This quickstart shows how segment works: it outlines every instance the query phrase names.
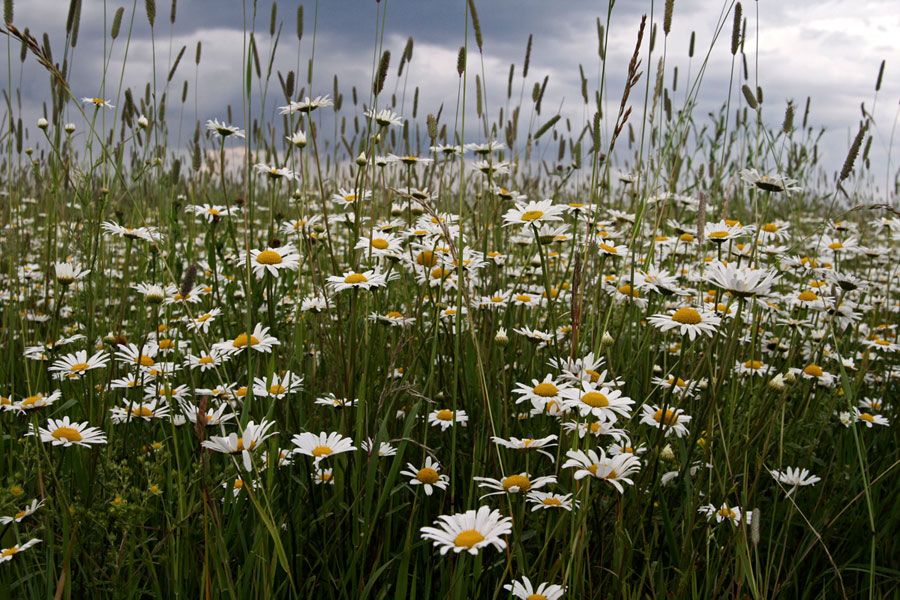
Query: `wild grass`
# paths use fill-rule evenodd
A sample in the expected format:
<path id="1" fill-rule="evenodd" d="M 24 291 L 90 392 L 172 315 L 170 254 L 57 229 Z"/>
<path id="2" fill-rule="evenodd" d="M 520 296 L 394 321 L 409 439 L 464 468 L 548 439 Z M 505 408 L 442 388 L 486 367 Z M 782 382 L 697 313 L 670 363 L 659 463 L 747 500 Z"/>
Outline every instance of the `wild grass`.
<path id="1" fill-rule="evenodd" d="M 667 67 L 674 2 L 652 3 L 640 23 L 618 21 L 613 2 L 597 21 L 599 57 L 580 72 L 584 122 L 549 112 L 552 82 L 530 73 L 531 36 L 521 66 L 512 63 L 501 102 L 489 95 L 483 58 L 492 41 L 469 0 L 460 33 L 456 96 L 428 113 L 409 74 L 416 46 L 383 47 L 394 4 L 379 3 L 369 86 L 314 89 L 317 12 L 338 8 L 323 4 L 285 16 L 276 4 L 244 2 L 242 104 L 193 119 L 203 46 L 165 49 L 165 12 L 154 1 L 106 10 L 103 71 L 95 98 L 80 98 L 86 83 L 71 81 L 82 6 L 71 0 L 66 30 L 36 39 L 6 1 L 4 18 L 8 55 L 3 144 L 0 514 L 14 517 L 0 525 L 0 598 L 556 598 L 564 587 L 564 598 L 893 598 L 900 584 L 896 407 L 898 339 L 896 175 L 884 197 L 874 195 L 869 155 L 876 123 L 865 115 L 841 172 L 824 176 L 818 157 L 821 133 L 792 102 L 776 127 L 761 118 L 768 101 L 748 68 L 756 56 L 743 42 L 755 18 L 726 0 L 708 48 L 691 42 L 687 77 Z M 442 554 L 421 529 L 479 506 L 497 510 L 502 535 L 474 526 L 491 545 Z M 704 117 L 695 111 L 710 55 L 731 51 L 733 69 L 720 109 Z M 151 26 L 155 75 L 142 92 L 123 85 L 128 50 L 145 21 Z M 40 123 L 23 123 L 16 89 L 28 77 L 48 77 L 51 87 Z M 634 29 L 635 51 L 626 65 L 606 61 L 611 28 Z M 303 432 L 340 434 L 353 449 L 343 453 L 335 439 L 302 442 Z M 772 475 L 790 467 L 810 470 L 800 486 Z M 275 55 L 296 52 L 296 67 L 285 74 L 274 68 Z M 611 85 L 610 72 L 625 76 L 623 89 Z"/>

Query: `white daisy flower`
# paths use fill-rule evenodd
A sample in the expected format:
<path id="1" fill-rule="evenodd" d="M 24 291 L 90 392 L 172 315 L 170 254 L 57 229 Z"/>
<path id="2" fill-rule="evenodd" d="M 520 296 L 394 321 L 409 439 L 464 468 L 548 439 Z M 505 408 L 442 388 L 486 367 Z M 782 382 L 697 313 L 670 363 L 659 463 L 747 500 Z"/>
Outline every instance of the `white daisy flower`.
<path id="1" fill-rule="evenodd" d="M 413 486 L 422 485 L 426 495 L 431 496 L 435 487 L 445 491 L 449 483 L 449 476 L 440 473 L 440 464 L 429 456 L 426 456 L 424 465 L 421 469 L 417 469 L 412 463 L 407 463 L 407 469 L 399 473 L 410 478 L 408 483 Z"/>
<path id="2" fill-rule="evenodd" d="M 483 505 L 478 509 L 455 514 L 439 516 L 435 523 L 436 527 L 424 527 L 420 529 L 423 539 L 433 540 L 435 546 L 440 547 L 441 556 L 452 550 L 456 553 L 466 551 L 475 556 L 483 548 L 490 545 L 499 551 L 506 547 L 506 542 L 501 536 L 509 535 L 512 531 L 512 517 L 503 517 L 499 511 Z"/>
<path id="3" fill-rule="evenodd" d="M 358 450 L 353 444 L 352 439 L 346 438 L 337 432 L 327 433 L 323 432 L 319 434 L 306 432 L 299 434 L 295 434 L 292 438 L 292 443 L 297 447 L 294 451 L 294 453 L 313 457 L 315 464 L 333 455 Z"/>
<path id="4" fill-rule="evenodd" d="M 99 429 L 95 427 L 88 427 L 88 422 L 78 423 L 70 421 L 69 416 L 65 416 L 61 419 L 49 419 L 46 428 L 40 427 L 35 431 L 34 425 L 30 425 L 30 431 L 27 435 L 39 435 L 42 442 L 57 446 L 61 445 L 65 447 L 76 445 L 87 447 L 91 444 L 107 444 L 106 435 Z"/>

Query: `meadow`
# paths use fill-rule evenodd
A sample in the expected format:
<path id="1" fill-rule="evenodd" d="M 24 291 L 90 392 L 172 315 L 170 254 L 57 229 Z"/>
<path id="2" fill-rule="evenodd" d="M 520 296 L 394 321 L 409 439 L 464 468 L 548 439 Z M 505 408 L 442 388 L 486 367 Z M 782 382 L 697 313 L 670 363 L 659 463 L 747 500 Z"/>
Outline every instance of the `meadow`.
<path id="1" fill-rule="evenodd" d="M 408 68 L 416 59 L 414 37 L 400 48 L 372 47 L 368 83 L 313 89 L 315 19 L 312 9 L 246 0 L 243 63 L 234 69 L 244 100 L 192 121 L 196 74 L 210 60 L 200 44 L 166 52 L 165 30 L 178 16 L 175 2 L 107 7 L 103 64 L 126 59 L 134 28 L 151 26 L 159 74 L 142 89 L 123 86 L 125 67 L 98 73 L 96 82 L 71 80 L 83 0 L 70 0 L 66 30 L 40 35 L 17 22 L 13 0 L 5 0 L 3 29 L 9 54 L 4 101 L 0 253 L 0 598 L 566 598 L 897 598 L 900 579 L 897 416 L 900 215 L 892 207 L 900 180 L 871 171 L 872 137 L 890 132 L 863 110 L 841 168 L 827 173 L 819 160 L 821 135 L 806 105 L 765 97 L 753 75 L 754 49 L 744 45 L 749 18 L 739 2 L 725 1 L 710 45 L 691 44 L 688 76 L 666 66 L 675 1 L 659 2 L 641 21 L 619 20 L 612 1 L 584 33 L 597 36 L 598 53 L 581 73 L 583 123 L 553 112 L 553 82 L 530 73 L 531 38 L 489 104 L 478 2 L 467 1 L 456 70 L 442 74 L 459 87 L 440 107 L 423 107 Z M 734 70 L 717 112 L 694 111 L 712 52 L 730 53 Z M 50 82 L 40 119 L 24 122 L 18 89 L 31 77 Z M 611 28 L 633 31 L 634 55 L 626 64 L 606 61 Z M 375 30 L 383 33 L 394 9 L 383 0 Z M 276 54 L 297 58 L 294 70 L 272 68 Z"/>

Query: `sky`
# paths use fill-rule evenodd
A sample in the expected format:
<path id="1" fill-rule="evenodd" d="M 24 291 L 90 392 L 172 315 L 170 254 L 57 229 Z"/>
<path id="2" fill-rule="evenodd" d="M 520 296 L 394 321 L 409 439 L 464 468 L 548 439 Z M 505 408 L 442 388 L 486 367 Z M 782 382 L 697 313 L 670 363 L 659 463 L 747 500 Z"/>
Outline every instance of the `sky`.
<path id="1" fill-rule="evenodd" d="M 881 189 L 900 163 L 900 142 L 893 137 L 900 97 L 900 4 L 894 0 L 761 0 L 742 2 L 748 30 L 744 45 L 751 81 L 757 81 L 764 91 L 763 120 L 774 126 L 781 122 L 787 100 L 793 100 L 801 115 L 807 96 L 811 97 L 809 125 L 827 130 L 820 145 L 821 162 L 830 172 L 839 169 L 860 121 L 862 105 L 875 119 L 874 137 L 871 152 L 872 176 Z M 170 96 L 180 97 L 184 79 L 190 91 L 183 114 L 170 102 L 170 130 L 174 110 L 181 122 L 185 147 L 197 119 L 225 118 L 227 104 L 235 108 L 234 124 L 241 126 L 242 53 L 247 30 L 253 29 L 264 61 L 274 43 L 269 30 L 272 1 L 258 1 L 254 25 L 251 0 L 180 0 L 174 24 L 170 23 L 171 2 L 158 0 L 153 44 L 143 1 L 126 6 L 121 35 L 111 44 L 108 33 L 118 2 L 83 0 L 78 44 L 71 54 L 71 86 L 76 97 L 102 95 L 116 104 L 122 102 L 119 79 L 140 94 L 152 78 L 155 48 L 157 82 L 160 89 L 181 46 L 188 47 L 170 86 Z M 452 129 L 458 94 L 457 53 L 466 35 L 465 0 L 325 0 L 304 2 L 304 30 L 301 42 L 296 35 L 297 2 L 280 1 L 277 6 L 281 35 L 272 71 L 299 70 L 304 81 L 315 38 L 312 96 L 332 93 L 335 74 L 348 112 L 351 85 L 366 102 L 379 46 L 392 52 L 391 74 L 384 89 L 402 94 L 404 80 L 397 80 L 396 69 L 408 36 L 414 39 L 413 57 L 405 72 L 406 94 L 403 116 L 409 117 L 413 87 L 420 87 L 418 122 L 444 105 L 443 120 Z M 558 111 L 578 132 L 596 109 L 581 100 L 579 68 L 581 64 L 593 90 L 600 75 L 596 19 L 607 20 L 607 3 L 594 1 L 476 0 L 484 40 L 482 65 L 469 27 L 469 123 L 474 122 L 474 74 L 483 75 L 488 111 L 494 117 L 505 102 L 510 64 L 515 64 L 514 100 L 523 88 L 526 102 L 534 83 L 550 77 L 535 128 Z M 662 36 L 663 1 L 620 0 L 612 7 L 606 62 L 608 113 L 617 105 L 642 13 L 660 25 L 654 54 L 648 59 L 649 30 L 642 50 L 643 70 L 653 72 L 665 46 L 667 82 L 677 65 L 680 77 L 673 104 L 679 109 L 690 77 L 692 83 L 709 52 L 694 114 L 701 119 L 726 101 L 731 73 L 738 73 L 730 52 L 731 16 L 710 50 L 722 13 L 732 10 L 732 0 L 675 0 L 671 34 Z M 16 1 L 13 22 L 19 29 L 49 35 L 55 60 L 62 56 L 67 12 L 64 0 Z M 15 114 L 18 91 L 23 121 L 34 123 L 49 95 L 48 77 L 31 57 L 21 66 L 16 43 L 9 61 Z M 267 119 L 284 100 L 274 75 L 267 102 Z M 527 82 L 520 78 L 529 33 L 534 36 Z M 886 64 L 881 88 L 876 97 L 875 84 L 882 59 Z M 695 57 L 689 61 L 687 49 L 692 31 L 696 34 Z M 475 128 L 466 130 L 467 141 L 485 141 Z M 202 42 L 201 62 L 195 69 L 194 56 L 197 41 Z M 637 115 L 643 106 L 640 94 L 631 97 Z M 737 76 L 733 102 L 741 102 Z M 81 116 L 69 109 L 72 121 Z"/>

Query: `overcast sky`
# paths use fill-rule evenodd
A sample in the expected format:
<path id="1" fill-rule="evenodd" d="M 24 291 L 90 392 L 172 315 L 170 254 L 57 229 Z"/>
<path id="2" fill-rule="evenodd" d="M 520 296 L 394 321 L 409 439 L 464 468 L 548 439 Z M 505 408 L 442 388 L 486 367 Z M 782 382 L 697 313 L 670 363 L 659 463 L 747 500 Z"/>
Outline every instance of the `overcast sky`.
<path id="1" fill-rule="evenodd" d="M 786 100 L 793 99 L 800 115 L 807 96 L 812 97 L 809 124 L 828 131 L 821 146 L 823 164 L 838 170 L 861 117 L 862 103 L 874 115 L 877 128 L 871 153 L 873 170 L 883 188 L 900 94 L 900 3 L 895 0 L 766 0 L 742 2 L 748 20 L 746 45 L 751 79 L 757 78 L 764 92 L 763 117 L 772 124 L 781 123 Z M 411 117 L 412 88 L 420 87 L 418 122 L 444 104 L 443 122 L 451 125 L 457 97 L 456 55 L 465 35 L 465 0 L 320 0 L 316 19 L 316 3 L 305 1 L 305 27 L 302 43 L 296 37 L 296 2 L 278 2 L 278 21 L 284 24 L 273 70 L 296 70 L 299 55 L 304 83 L 316 23 L 313 95 L 332 93 L 334 74 L 345 97 L 344 113 L 350 113 L 350 88 L 356 84 L 363 102 L 368 99 L 380 17 L 385 17 L 384 48 L 392 51 L 391 77 L 385 88 L 392 92 L 397 84 L 396 69 L 408 36 L 415 38 L 413 59 L 409 67 L 405 117 Z M 580 95 L 579 64 L 595 89 L 599 71 L 596 19 L 606 20 L 606 4 L 597 1 L 477 0 L 484 38 L 484 77 L 491 119 L 505 102 L 509 64 L 517 65 L 513 96 L 517 100 L 527 39 L 534 34 L 530 68 L 525 86 L 526 104 L 532 85 L 550 76 L 538 125 L 559 110 L 577 132 L 593 113 L 593 98 L 586 109 Z M 250 29 L 252 2 L 235 0 L 180 0 L 174 25 L 170 25 L 171 2 L 158 0 L 156 22 L 157 81 L 162 85 L 174 56 L 183 45 L 188 47 L 172 83 L 171 96 L 179 97 L 185 78 L 191 89 L 182 121 L 186 137 L 193 129 L 195 92 L 198 119 L 225 118 L 228 103 L 235 107 L 235 124 L 241 126 L 241 66 L 245 21 Z M 108 31 L 118 2 L 84 0 L 78 43 L 72 58 L 71 86 L 77 97 L 101 95 L 104 43 L 111 54 L 105 97 L 120 105 L 117 89 L 133 5 L 127 5 L 121 34 L 110 50 Z M 676 0 L 671 34 L 666 41 L 668 82 L 676 65 L 680 72 L 674 107 L 681 107 L 689 70 L 693 80 L 712 41 L 720 14 L 733 5 L 709 0 Z M 652 11 L 660 29 L 654 56 L 648 66 L 645 35 L 644 70 L 654 70 L 662 47 L 662 1 L 619 0 L 612 12 L 607 63 L 608 99 L 618 102 L 641 15 Z M 56 61 L 62 56 L 67 4 L 64 0 L 18 0 L 12 23 L 37 35 L 48 32 Z M 730 51 L 731 17 L 711 53 L 695 113 L 699 119 L 725 102 L 732 65 Z M 151 77 L 153 57 L 144 1 L 136 2 L 123 84 L 141 93 Z M 13 93 L 19 87 L 25 121 L 37 118 L 41 104 L 48 100 L 48 78 L 31 57 L 21 70 L 14 44 L 12 62 Z M 271 1 L 258 3 L 255 31 L 262 56 L 267 59 L 272 40 L 269 35 Z M 269 115 L 283 100 L 276 78 L 269 92 Z M 195 87 L 194 51 L 198 40 L 204 45 Z M 886 60 L 883 84 L 876 101 L 875 83 L 881 61 Z M 470 79 L 482 69 L 473 50 L 469 57 Z M 690 65 L 687 54 L 691 31 L 696 32 L 696 53 Z M 892 173 L 897 168 L 900 142 L 893 141 Z M 170 101 L 170 128 L 179 111 Z M 642 105 L 639 95 L 632 98 L 637 115 Z"/>

